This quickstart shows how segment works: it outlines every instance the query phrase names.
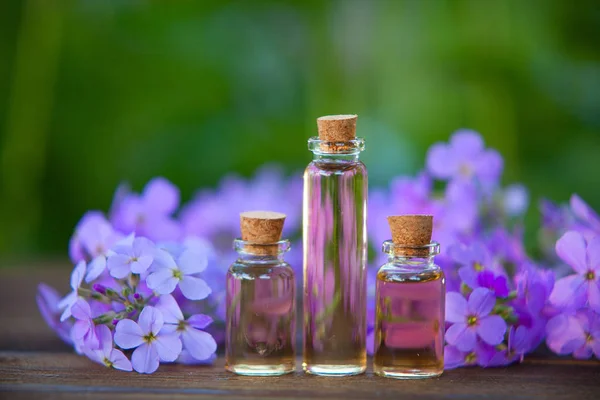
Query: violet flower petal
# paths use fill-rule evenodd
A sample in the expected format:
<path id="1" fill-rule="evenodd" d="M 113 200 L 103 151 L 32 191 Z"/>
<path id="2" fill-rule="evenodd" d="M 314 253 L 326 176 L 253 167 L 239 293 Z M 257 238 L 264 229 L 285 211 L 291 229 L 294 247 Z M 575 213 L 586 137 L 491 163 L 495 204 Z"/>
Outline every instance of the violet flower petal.
<path id="1" fill-rule="evenodd" d="M 145 255 L 138 257 L 136 261 L 131 262 L 131 270 L 133 273 L 140 274 L 146 272 L 151 265 L 153 261 L 153 257 L 148 255 Z"/>
<path id="2" fill-rule="evenodd" d="M 579 275 L 575 274 L 559 279 L 555 284 L 548 300 L 557 307 L 564 309 L 571 307 L 577 309 L 583 306 L 586 300 L 586 287 L 584 278 Z"/>
<path id="3" fill-rule="evenodd" d="M 86 269 L 86 265 L 85 261 L 80 261 L 75 267 L 71 275 L 70 284 L 71 288 L 75 291 L 78 289 L 82 282 L 84 278 Z"/>
<path id="4" fill-rule="evenodd" d="M 600 235 L 596 236 L 589 241 L 587 245 L 587 254 L 588 258 L 589 266 L 591 270 L 596 272 L 597 276 L 600 271 Z"/>
<path id="5" fill-rule="evenodd" d="M 89 283 L 97 279 L 105 270 L 107 266 L 107 260 L 105 255 L 99 255 L 92 260 L 88 266 L 87 272 L 85 276 L 85 283 Z"/>
<path id="6" fill-rule="evenodd" d="M 476 288 L 470 295 L 468 301 L 468 311 L 478 317 L 483 317 L 489 314 L 492 310 L 495 305 L 496 301 L 496 297 L 494 296 L 493 292 L 486 288 Z"/>
<path id="7" fill-rule="evenodd" d="M 178 304 L 172 295 L 169 294 L 160 296 L 159 300 L 155 307 L 162 313 L 164 320 L 165 324 L 177 324 L 184 319 L 182 312 Z"/>
<path id="8" fill-rule="evenodd" d="M 209 333 L 192 328 L 188 328 L 182 333 L 181 338 L 185 347 L 196 360 L 203 360 L 208 359 L 212 354 L 216 352 L 217 344 L 213 337 Z"/>
<path id="9" fill-rule="evenodd" d="M 450 345 L 446 345 L 444 351 L 444 369 L 453 369 L 464 365 L 465 354 L 459 350 L 454 346 Z"/>
<path id="10" fill-rule="evenodd" d="M 205 281 L 199 278 L 189 275 L 185 275 L 179 283 L 179 287 L 183 295 L 187 298 L 191 300 L 201 300 L 207 298 L 211 293 L 211 289 Z"/>
<path id="11" fill-rule="evenodd" d="M 182 344 L 178 334 L 161 334 L 156 337 L 153 343 L 153 347 L 155 347 L 160 359 L 163 361 L 170 362 L 175 361 L 181 352 L 182 348 Z"/>
<path id="12" fill-rule="evenodd" d="M 431 173 L 435 177 L 444 179 L 449 178 L 453 175 L 454 171 L 458 169 L 458 168 L 452 153 L 446 144 L 442 143 L 436 143 L 429 148 L 426 161 L 427 168 Z"/>
<path id="13" fill-rule="evenodd" d="M 462 323 L 458 323 L 452 325 L 446 332 L 445 337 L 447 342 L 452 345 L 456 346 L 459 350 L 464 351 L 471 351 L 475 347 L 476 339 L 476 335 L 475 331 L 467 326 L 467 324 Z"/>
<path id="14" fill-rule="evenodd" d="M 466 319 L 467 311 L 467 302 L 461 294 L 457 292 L 450 292 L 446 294 L 446 321 L 456 323 L 464 323 Z"/>
<path id="15" fill-rule="evenodd" d="M 151 332 L 156 336 L 164 324 L 164 319 L 162 314 L 159 310 L 152 306 L 145 306 L 139 316 L 138 321 L 139 326 L 144 334 L 147 334 Z"/>
<path id="16" fill-rule="evenodd" d="M 213 321 L 213 320 L 210 316 L 203 314 L 197 314 L 190 316 L 187 320 L 190 326 L 191 326 L 198 329 L 204 329 L 208 327 Z"/>
<path id="17" fill-rule="evenodd" d="M 113 347 L 113 343 L 112 334 L 109 328 L 105 325 L 100 325 L 96 327 L 96 335 L 98 339 L 100 345 L 100 349 L 102 350 L 105 355 L 109 354 Z"/>
<path id="18" fill-rule="evenodd" d="M 185 275 L 189 275 L 199 273 L 205 270 L 208 264 L 207 257 L 203 253 L 199 253 L 192 250 L 187 250 L 182 253 L 178 259 L 178 267 Z"/>
<path id="19" fill-rule="evenodd" d="M 180 199 L 179 189 L 165 178 L 157 177 L 148 182 L 145 187 L 143 192 L 144 202 L 146 206 L 151 212 L 165 215 L 173 213 L 178 207 Z"/>
<path id="20" fill-rule="evenodd" d="M 586 246 L 584 238 L 578 231 L 567 231 L 556 243 L 556 252 L 558 256 L 580 274 L 583 274 L 587 272 L 586 254 Z"/>
<path id="21" fill-rule="evenodd" d="M 112 349 L 108 358 L 112 363 L 113 368 L 124 371 L 132 371 L 132 365 L 129 359 L 125 356 L 123 352 L 117 349 Z"/>
<path id="22" fill-rule="evenodd" d="M 490 315 L 486 317 L 479 320 L 477 327 L 477 332 L 483 341 L 490 345 L 494 346 L 499 344 L 503 341 L 507 326 L 505 321 L 500 316 L 496 315 Z"/>
<path id="23" fill-rule="evenodd" d="M 590 281 L 587 284 L 588 299 L 589 307 L 596 312 L 600 314 L 600 280 Z"/>
<path id="24" fill-rule="evenodd" d="M 129 349 L 134 348 L 141 345 L 144 341 L 143 337 L 145 333 L 142 330 L 138 324 L 133 321 L 129 319 L 124 319 L 117 323 L 114 336 L 114 340 L 116 344 L 120 347 L 124 349 Z"/>
<path id="25" fill-rule="evenodd" d="M 140 373 L 147 373 L 149 374 L 154 372 L 158 369 L 159 363 L 159 357 L 157 352 L 154 346 L 143 343 L 133 352 L 131 362 L 133 369 Z"/>
<path id="26" fill-rule="evenodd" d="M 174 277 L 173 270 L 164 268 L 152 273 L 146 278 L 146 282 L 149 288 L 154 290 L 160 294 L 169 294 L 173 292 L 179 281 L 179 279 Z"/>
<path id="27" fill-rule="evenodd" d="M 107 266 L 111 276 L 118 279 L 122 279 L 126 277 L 131 271 L 130 264 L 131 257 L 127 255 L 123 254 L 114 254 L 109 256 L 107 260 Z"/>

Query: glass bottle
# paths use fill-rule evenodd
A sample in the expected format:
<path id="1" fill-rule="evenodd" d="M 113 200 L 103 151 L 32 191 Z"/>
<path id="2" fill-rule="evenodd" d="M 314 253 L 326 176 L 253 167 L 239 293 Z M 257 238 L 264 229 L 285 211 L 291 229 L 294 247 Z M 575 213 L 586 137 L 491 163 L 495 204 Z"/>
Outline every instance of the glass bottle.
<path id="1" fill-rule="evenodd" d="M 406 379 L 434 377 L 443 374 L 444 362 L 445 280 L 442 270 L 434 262 L 434 258 L 439 252 L 439 244 L 435 242 L 422 246 L 408 246 L 396 244 L 390 240 L 383 243 L 383 252 L 388 255 L 388 262 L 381 267 L 377 274 L 376 289 L 376 316 L 374 352 L 374 372 L 381 376 Z"/>
<path id="2" fill-rule="evenodd" d="M 238 259 L 232 264 L 227 273 L 226 316 L 226 369 L 239 375 L 270 376 L 286 374 L 295 371 L 295 328 L 296 324 L 295 301 L 295 280 L 292 268 L 284 260 L 283 256 L 290 248 L 290 241 L 284 240 L 269 244 L 262 244 L 236 239 L 233 246 L 239 254 Z"/>
<path id="3" fill-rule="evenodd" d="M 355 116 L 319 117 L 319 138 L 314 137 L 308 140 L 309 149 L 314 153 L 314 160 L 307 166 L 304 177 L 303 224 L 304 254 L 303 333 L 304 352 L 303 367 L 306 372 L 319 375 L 336 376 L 362 374 L 366 368 L 366 276 L 367 238 L 366 221 L 367 199 L 367 173 L 365 165 L 359 159 L 359 154 L 364 148 L 364 139 L 354 137 Z M 354 118 L 350 133 L 346 132 L 336 136 L 338 126 L 327 127 L 328 118 Z M 335 136 L 346 140 L 329 141 L 321 132 L 328 129 Z"/>

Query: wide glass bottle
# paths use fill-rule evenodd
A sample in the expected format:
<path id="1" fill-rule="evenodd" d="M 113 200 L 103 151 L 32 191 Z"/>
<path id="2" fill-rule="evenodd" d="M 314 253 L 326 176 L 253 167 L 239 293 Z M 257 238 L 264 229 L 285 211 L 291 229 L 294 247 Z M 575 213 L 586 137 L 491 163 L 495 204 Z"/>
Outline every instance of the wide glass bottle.
<path id="1" fill-rule="evenodd" d="M 434 262 L 434 256 L 439 253 L 439 244 L 434 242 L 421 246 L 414 246 L 395 244 L 391 240 L 383 242 L 383 250 L 388 256 L 388 262 L 381 267 L 377 274 L 376 289 L 376 316 L 374 352 L 374 372 L 381 376 L 407 379 L 439 376 L 443 373 L 444 363 L 445 279 L 442 271 Z"/>
<path id="2" fill-rule="evenodd" d="M 241 375 L 268 376 L 285 374 L 295 371 L 295 329 L 296 323 L 295 300 L 295 280 L 292 268 L 284 260 L 283 255 L 291 248 L 288 239 L 266 244 L 236 239 L 233 244 L 240 256 L 231 266 L 227 274 L 226 314 L 226 369 Z"/>
<path id="3" fill-rule="evenodd" d="M 303 224 L 304 253 L 303 334 L 304 351 L 303 367 L 306 372 L 319 375 L 338 376 L 360 374 L 366 370 L 366 282 L 367 233 L 366 229 L 367 193 L 367 173 L 365 165 L 359 160 L 359 154 L 364 148 L 364 140 L 355 137 L 356 116 L 326 116 L 318 119 L 319 137 L 308 140 L 309 148 L 314 154 L 314 159 L 308 166 L 304 175 Z"/>

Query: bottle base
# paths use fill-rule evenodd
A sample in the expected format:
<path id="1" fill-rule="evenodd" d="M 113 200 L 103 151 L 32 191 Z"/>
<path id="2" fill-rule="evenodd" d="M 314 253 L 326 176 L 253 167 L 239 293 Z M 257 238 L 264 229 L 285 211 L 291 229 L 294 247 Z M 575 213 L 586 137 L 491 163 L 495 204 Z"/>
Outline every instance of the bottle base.
<path id="1" fill-rule="evenodd" d="M 366 370 L 366 366 L 348 365 L 339 365 L 323 364 L 309 365 L 303 364 L 303 368 L 305 372 L 311 374 L 315 375 L 332 377 L 341 376 L 349 376 L 363 374 Z"/>
<path id="2" fill-rule="evenodd" d="M 424 379 L 438 377 L 443 374 L 443 370 L 427 370 L 410 368 L 394 367 L 384 368 L 379 368 L 375 367 L 374 372 L 376 375 L 388 378 L 401 379 Z"/>
<path id="3" fill-rule="evenodd" d="M 239 364 L 234 365 L 226 365 L 225 368 L 227 371 L 232 372 L 239 375 L 248 376 L 278 376 L 287 374 L 291 373 L 295 371 L 295 365 L 288 364 L 276 365 L 257 365 Z"/>

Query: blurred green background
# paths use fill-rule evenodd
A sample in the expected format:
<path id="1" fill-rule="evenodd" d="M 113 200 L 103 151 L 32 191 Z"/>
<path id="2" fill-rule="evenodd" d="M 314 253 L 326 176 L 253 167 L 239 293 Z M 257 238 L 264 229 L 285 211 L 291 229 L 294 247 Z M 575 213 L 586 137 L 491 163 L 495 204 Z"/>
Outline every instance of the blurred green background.
<path id="1" fill-rule="evenodd" d="M 506 158 L 504 182 L 522 181 L 531 189 L 533 208 L 528 218 L 535 222 L 537 200 L 543 195 L 563 202 L 576 191 L 596 209 L 600 208 L 600 11 L 597 0 L 559 1 L 445 0 L 209 1 L 3 0 L 0 7 L 0 259 L 66 255 L 68 239 L 78 219 L 88 209 L 108 209 L 117 184 L 127 179 L 137 191 L 153 176 L 163 175 L 181 187 L 183 201 L 189 200 L 197 188 L 214 187 L 225 173 L 236 172 L 246 177 L 266 161 L 280 162 L 290 174 L 301 170 L 310 159 L 305 140 L 315 134 L 317 115 L 344 113 L 359 113 L 359 134 L 368 140 L 364 159 L 369 167 L 372 185 L 384 185 L 394 175 L 413 173 L 422 167 L 427 147 L 462 126 L 476 129 Z"/>

